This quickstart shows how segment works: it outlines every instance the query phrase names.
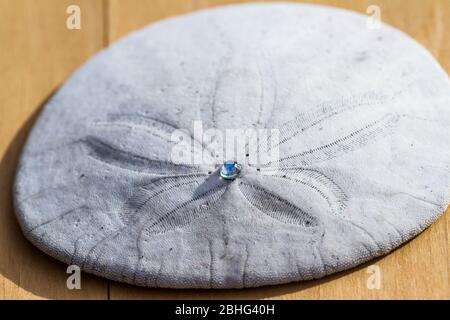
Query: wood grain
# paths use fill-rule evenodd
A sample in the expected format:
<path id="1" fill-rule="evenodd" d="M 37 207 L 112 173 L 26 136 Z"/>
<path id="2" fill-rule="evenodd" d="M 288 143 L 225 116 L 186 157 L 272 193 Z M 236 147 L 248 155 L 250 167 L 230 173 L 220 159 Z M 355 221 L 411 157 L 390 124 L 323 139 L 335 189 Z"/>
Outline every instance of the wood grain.
<path id="1" fill-rule="evenodd" d="M 107 299 L 107 282 L 94 277 L 83 277 L 82 290 L 67 290 L 66 285 L 66 266 L 40 252 L 25 240 L 14 217 L 11 201 L 11 187 L 18 155 L 37 112 L 42 104 L 61 83 L 82 63 L 94 53 L 103 47 L 103 27 L 102 22 L 103 6 L 101 1 L 86 0 L 82 1 L 50 0 L 29 1 L 0 0 L 0 160 L 0 290 L 0 299 L 19 299 L 52 298 L 71 299 L 80 298 Z M 86 9 L 82 13 L 83 24 L 81 30 L 67 30 L 66 25 L 66 7 L 71 4 L 77 4 Z"/>
<path id="2" fill-rule="evenodd" d="M 182 298 L 223 299 L 394 299 L 450 299 L 450 210 L 422 234 L 386 256 L 355 269 L 315 281 L 243 290 L 173 290 L 140 288 L 113 282 L 91 276 L 83 275 L 82 290 L 66 290 L 66 266 L 55 261 L 31 246 L 21 234 L 12 211 L 10 190 L 18 154 L 37 111 L 48 96 L 84 61 L 98 50 L 128 33 L 153 21 L 207 7 L 242 2 L 238 0 L 87 0 L 83 1 L 47 0 L 0 0 L 0 130 L 0 191 L 0 198 L 0 299 L 54 298 L 63 299 L 81 298 L 92 299 L 178 299 Z M 318 0 L 306 2 L 336 6 L 364 13 L 369 5 L 379 5 L 383 21 L 404 31 L 430 50 L 449 74 L 450 67 L 450 0 Z M 66 8 L 69 4 L 78 4 L 82 11 L 82 30 L 67 30 L 65 26 Z M 381 288 L 371 290 L 366 286 L 369 276 L 367 267 L 376 264 L 381 270 Z"/>

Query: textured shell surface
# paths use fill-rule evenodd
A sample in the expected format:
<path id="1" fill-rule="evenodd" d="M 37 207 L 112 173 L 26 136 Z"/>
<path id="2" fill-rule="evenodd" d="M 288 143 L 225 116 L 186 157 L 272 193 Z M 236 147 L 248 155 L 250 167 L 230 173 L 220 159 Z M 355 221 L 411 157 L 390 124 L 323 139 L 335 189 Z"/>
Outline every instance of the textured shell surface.
<path id="1" fill-rule="evenodd" d="M 41 250 L 66 263 L 79 265 L 85 271 L 116 280 L 148 287 L 201 288 L 243 288 L 312 279 L 350 268 L 388 252 L 422 231 L 440 216 L 449 203 L 450 187 L 450 85 L 448 76 L 428 52 L 405 34 L 386 25 L 371 29 L 367 17 L 351 12 L 327 7 L 284 3 L 230 6 L 202 11 L 161 21 L 132 33 L 95 56 L 72 75 L 45 106 L 30 135 L 19 162 L 14 189 L 16 214 L 26 237 Z M 193 133 L 196 121 L 206 129 L 245 129 L 278 130 L 278 160 L 262 162 L 257 166 L 244 162 L 237 177 L 229 180 L 220 178 L 220 166 L 224 159 Z M 173 139 L 174 132 L 183 132 L 186 139 L 192 138 L 192 156 L 201 155 L 201 163 L 173 162 L 172 153 L 177 144 Z"/>

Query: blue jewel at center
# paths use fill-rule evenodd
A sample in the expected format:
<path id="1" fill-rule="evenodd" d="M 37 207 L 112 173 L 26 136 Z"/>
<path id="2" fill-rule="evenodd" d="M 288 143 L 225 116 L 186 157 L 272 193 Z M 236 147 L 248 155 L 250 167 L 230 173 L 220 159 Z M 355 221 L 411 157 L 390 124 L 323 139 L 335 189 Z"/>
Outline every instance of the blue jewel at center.
<path id="1" fill-rule="evenodd" d="M 235 179 L 238 175 L 241 169 L 241 166 L 234 161 L 228 160 L 229 161 L 225 161 L 221 169 L 220 174 L 222 178 L 230 180 Z"/>

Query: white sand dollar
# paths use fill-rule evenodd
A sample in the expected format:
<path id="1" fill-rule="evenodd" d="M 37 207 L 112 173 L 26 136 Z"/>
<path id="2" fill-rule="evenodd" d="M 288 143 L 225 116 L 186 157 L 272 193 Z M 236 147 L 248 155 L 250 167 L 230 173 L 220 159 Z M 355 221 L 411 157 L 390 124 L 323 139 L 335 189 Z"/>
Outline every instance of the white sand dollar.
<path id="1" fill-rule="evenodd" d="M 98 54 L 76 72 L 47 103 L 30 135 L 19 164 L 15 185 L 16 213 L 26 237 L 40 249 L 63 262 L 79 265 L 83 270 L 115 280 L 151 287 L 242 288 L 317 278 L 352 267 L 388 252 L 419 233 L 441 215 L 449 203 L 450 187 L 450 86 L 448 76 L 428 52 L 403 33 L 385 25 L 378 29 L 368 28 L 367 17 L 347 11 L 318 6 L 286 4 L 227 6 L 169 19 L 135 32 Z M 279 161 L 264 161 L 258 166 L 241 162 L 238 172 L 229 165 L 230 179 L 222 179 L 219 172 L 224 160 L 196 137 L 192 142 L 194 155 L 203 154 L 201 163 L 176 163 L 171 156 L 175 143 L 171 138 L 181 128 L 188 139 L 192 135 L 194 121 L 200 121 L 204 129 L 279 129 Z"/>

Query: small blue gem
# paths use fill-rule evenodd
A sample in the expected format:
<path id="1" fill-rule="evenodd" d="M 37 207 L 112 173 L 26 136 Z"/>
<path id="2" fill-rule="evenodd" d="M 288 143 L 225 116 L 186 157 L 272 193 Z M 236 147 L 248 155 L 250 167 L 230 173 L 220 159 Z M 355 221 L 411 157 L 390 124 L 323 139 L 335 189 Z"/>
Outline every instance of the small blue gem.
<path id="1" fill-rule="evenodd" d="M 226 161 L 223 166 L 224 172 L 226 172 L 228 174 L 232 174 L 234 173 L 236 169 L 236 165 L 234 161 Z"/>
<path id="2" fill-rule="evenodd" d="M 240 167 L 236 162 L 232 161 L 225 161 L 223 165 L 220 172 L 221 177 L 225 179 L 233 179 L 239 174 L 240 168 Z"/>

